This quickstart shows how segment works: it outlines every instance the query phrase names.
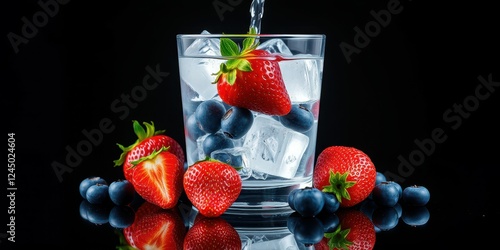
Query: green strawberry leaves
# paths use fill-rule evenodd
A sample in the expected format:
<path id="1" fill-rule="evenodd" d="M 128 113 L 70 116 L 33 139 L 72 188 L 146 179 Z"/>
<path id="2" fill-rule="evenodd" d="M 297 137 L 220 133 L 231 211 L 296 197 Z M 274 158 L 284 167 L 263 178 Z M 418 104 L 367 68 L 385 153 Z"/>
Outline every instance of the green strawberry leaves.
<path id="1" fill-rule="evenodd" d="M 218 72 L 212 75 L 216 75 L 216 80 L 212 83 L 217 83 L 219 79 L 222 75 L 225 75 L 228 83 L 231 85 L 236 81 L 236 77 L 238 70 L 240 71 L 249 72 L 253 70 L 249 61 L 243 57 L 251 52 L 256 49 L 259 44 L 254 37 L 248 37 L 243 40 L 243 47 L 241 48 L 232 40 L 228 38 L 220 38 L 220 50 L 222 56 L 232 58 L 221 64 Z M 251 35 L 257 34 L 255 28 L 252 28 L 247 34 Z"/>
<path id="2" fill-rule="evenodd" d="M 342 202 L 342 198 L 349 200 L 351 199 L 350 195 L 347 189 L 355 185 L 357 183 L 354 181 L 347 181 L 347 178 L 350 172 L 346 172 L 342 174 L 339 172 L 335 173 L 331 170 L 330 169 L 329 184 L 331 185 L 325 186 L 322 190 L 323 192 L 332 193 L 334 194 L 339 202 Z"/>

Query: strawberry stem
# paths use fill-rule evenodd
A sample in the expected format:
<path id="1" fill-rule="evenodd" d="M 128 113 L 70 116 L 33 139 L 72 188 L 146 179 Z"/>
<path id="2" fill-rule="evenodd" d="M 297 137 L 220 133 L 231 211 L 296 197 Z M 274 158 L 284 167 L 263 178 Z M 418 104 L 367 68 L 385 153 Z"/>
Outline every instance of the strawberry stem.
<path id="1" fill-rule="evenodd" d="M 347 189 L 355 185 L 357 183 L 354 181 L 347 181 L 347 178 L 350 172 L 346 172 L 342 174 L 339 172 L 335 173 L 331 170 L 330 169 L 329 184 L 331 185 L 325 186 L 323 187 L 322 191 L 327 193 L 331 193 L 335 195 L 337 199 L 340 203 L 342 202 L 342 198 L 349 200 L 351 199 L 349 193 Z"/>
<path id="2" fill-rule="evenodd" d="M 150 154 L 146 156 L 140 158 L 140 159 L 131 162 L 132 166 L 133 167 L 134 167 L 140 163 L 147 160 L 151 160 L 155 158 L 156 156 L 162 152 L 167 151 L 168 151 L 170 147 L 166 147 L 164 146 L 159 150 L 155 150 Z"/>

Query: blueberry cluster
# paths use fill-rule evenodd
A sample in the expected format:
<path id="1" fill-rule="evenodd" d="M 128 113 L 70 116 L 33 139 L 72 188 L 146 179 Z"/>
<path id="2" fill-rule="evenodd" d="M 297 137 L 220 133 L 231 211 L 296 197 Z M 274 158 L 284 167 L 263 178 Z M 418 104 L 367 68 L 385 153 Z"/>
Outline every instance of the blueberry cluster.
<path id="1" fill-rule="evenodd" d="M 192 114 L 188 116 L 186 122 L 187 134 L 190 139 L 194 141 L 203 136 L 206 136 L 201 145 L 203 152 L 205 156 L 211 156 L 211 153 L 217 150 L 231 148 L 235 147 L 235 141 L 243 137 L 250 129 L 253 123 L 254 115 L 250 110 L 234 106 L 230 106 L 218 100 L 212 99 L 199 103 Z M 314 122 L 314 117 L 311 111 L 303 105 L 292 105 L 292 110 L 286 115 L 275 118 L 282 123 L 285 127 L 301 132 L 306 132 L 311 128 Z M 231 165 L 240 167 L 242 164 L 242 159 L 238 156 L 220 153 L 212 156 L 213 158 L 227 163 Z"/>
<path id="2" fill-rule="evenodd" d="M 301 215 L 305 217 L 312 217 L 316 216 L 321 213 L 334 213 L 340 208 L 340 204 L 336 196 L 330 193 L 323 192 L 315 187 L 304 187 L 306 188 L 292 190 L 288 196 L 288 203 L 290 207 Z"/>
<path id="3" fill-rule="evenodd" d="M 376 185 L 368 199 L 361 203 L 360 208 L 372 221 L 376 229 L 382 231 L 386 231 L 395 227 L 398 223 L 400 218 L 408 225 L 413 226 L 420 226 L 426 224 L 429 219 L 430 214 L 426 206 L 430 199 L 430 192 L 425 186 L 417 185 L 408 186 L 403 189 L 399 183 L 387 180 L 383 173 L 377 172 Z"/>
<path id="4" fill-rule="evenodd" d="M 82 218 L 96 224 L 100 225 L 108 223 L 115 228 L 125 228 L 131 225 L 134 221 L 135 213 L 132 207 L 130 206 L 137 196 L 137 195 L 133 186 L 129 181 L 120 179 L 114 181 L 110 184 L 103 178 L 97 176 L 85 178 L 81 181 L 79 187 L 79 193 L 84 199 L 80 205 L 80 214 Z"/>

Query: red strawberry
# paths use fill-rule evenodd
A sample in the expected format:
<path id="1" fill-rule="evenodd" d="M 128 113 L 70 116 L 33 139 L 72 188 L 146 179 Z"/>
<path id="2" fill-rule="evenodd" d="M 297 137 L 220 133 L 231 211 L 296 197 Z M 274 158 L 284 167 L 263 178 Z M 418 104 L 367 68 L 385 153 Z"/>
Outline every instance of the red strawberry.
<path id="1" fill-rule="evenodd" d="M 242 188 L 242 183 L 241 178 L 237 171 L 230 165 L 216 160 L 207 160 L 196 162 L 187 169 L 184 175 L 183 182 L 184 190 L 186 195 L 196 209 L 203 215 L 207 217 L 216 217 L 222 215 L 234 202 L 238 197 Z"/>
<path id="2" fill-rule="evenodd" d="M 124 229 L 124 235 L 129 245 L 137 249 L 156 249 L 160 250 L 175 249 L 182 249 L 182 245 L 186 234 L 186 228 L 184 222 L 176 209 L 163 209 L 151 203 L 145 202 L 139 208 L 136 213 L 134 222 L 131 226 Z"/>
<path id="3" fill-rule="evenodd" d="M 119 159 L 114 161 L 115 166 L 123 166 L 124 177 L 128 180 L 131 181 L 132 174 L 134 170 L 130 163 L 150 154 L 154 151 L 158 151 L 163 147 L 168 147 L 170 152 L 176 155 L 183 164 L 185 159 L 185 158 L 183 149 L 177 141 L 170 137 L 162 134 L 164 130 L 156 131 L 155 130 L 153 122 L 150 123 L 144 122 L 146 130 L 135 120 L 133 122 L 133 129 L 138 138 L 135 143 L 127 147 L 122 146 L 121 144 L 117 144 L 122 151 L 123 151 Z"/>
<path id="4" fill-rule="evenodd" d="M 320 243 L 315 244 L 315 249 L 327 249 L 332 250 L 337 249 L 348 250 L 371 250 L 374 248 L 376 240 L 376 234 L 374 226 L 368 217 L 363 213 L 361 211 L 350 208 L 348 209 L 343 209 L 338 211 L 337 214 L 339 218 L 339 225 L 335 231 L 331 233 L 325 233 L 325 236 Z"/>
<path id="5" fill-rule="evenodd" d="M 201 214 L 201 218 L 197 217 L 194 224 L 188 231 L 184 239 L 183 250 L 218 250 L 222 249 L 227 250 L 241 250 L 241 240 L 237 231 L 233 227 L 233 226 L 220 217 L 211 218 L 209 217 L 203 217 Z"/>
<path id="6" fill-rule="evenodd" d="M 177 203 L 182 193 L 183 189 L 182 183 L 183 179 L 184 169 L 183 165 L 176 155 L 172 154 L 165 148 L 155 151 L 151 154 L 142 158 L 137 161 L 132 162 L 134 171 L 130 181 L 133 185 L 136 191 L 143 199 L 160 207 L 166 209 L 174 207 Z"/>
<path id="7" fill-rule="evenodd" d="M 351 207 L 359 203 L 369 196 L 375 185 L 376 173 L 375 167 L 370 158 L 365 153 L 358 149 L 352 147 L 340 146 L 330 146 L 321 152 L 317 159 L 313 175 L 313 186 L 325 192 L 334 193 L 340 202 L 340 207 Z"/>
<path id="8" fill-rule="evenodd" d="M 220 41 L 221 52 L 222 56 L 239 57 L 229 60 L 222 64 L 216 78 L 217 88 L 220 98 L 227 104 L 240 107 L 270 115 L 276 115 L 280 116 L 288 114 L 291 109 L 291 101 L 284 83 L 278 62 L 281 58 L 272 55 L 266 51 L 262 50 L 255 50 L 258 44 L 254 38 L 246 38 L 243 42 L 243 47 L 241 51 L 235 42 L 223 37 Z"/>

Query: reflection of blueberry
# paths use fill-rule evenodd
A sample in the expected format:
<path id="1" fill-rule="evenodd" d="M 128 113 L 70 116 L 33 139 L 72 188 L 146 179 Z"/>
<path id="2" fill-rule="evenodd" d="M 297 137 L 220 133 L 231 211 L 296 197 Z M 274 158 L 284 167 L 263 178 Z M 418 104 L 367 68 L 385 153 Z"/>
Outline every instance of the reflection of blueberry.
<path id="1" fill-rule="evenodd" d="M 108 223 L 109 219 L 110 207 L 106 204 L 92 204 L 86 200 L 83 200 L 80 205 L 80 213 L 81 217 L 87 220 L 92 223 L 99 225 L 103 224 Z"/>
<path id="2" fill-rule="evenodd" d="M 387 231 L 394 228 L 398 223 L 399 217 L 398 218 L 398 213 L 394 207 L 377 207 L 374 211 L 372 215 L 372 221 L 375 227 L 376 227 L 383 231 Z"/>
<path id="3" fill-rule="evenodd" d="M 187 118 L 185 126 L 186 128 L 186 133 L 188 137 L 194 141 L 198 138 L 205 134 L 205 132 L 200 128 L 198 123 L 195 117 L 194 113 Z"/>
<path id="4" fill-rule="evenodd" d="M 414 185 L 415 186 L 409 186 L 404 189 L 402 197 L 405 204 L 405 205 L 418 206 L 424 206 L 427 204 L 430 199 L 430 193 L 426 187 Z"/>
<path id="5" fill-rule="evenodd" d="M 112 227 L 120 229 L 126 228 L 130 226 L 134 221 L 135 217 L 135 213 L 131 207 L 129 206 L 114 206 L 111 210 L 109 214 L 109 223 Z"/>
<path id="6" fill-rule="evenodd" d="M 324 204 L 322 212 L 330 213 L 334 213 L 339 209 L 340 205 L 340 203 L 334 194 L 330 193 L 323 192 L 324 200 L 325 201 Z"/>
<path id="7" fill-rule="evenodd" d="M 374 187 L 373 191 L 372 192 L 372 198 L 378 206 L 392 207 L 393 206 L 399 201 L 399 192 L 398 187 L 397 187 L 395 182 L 389 182 L 385 181 L 387 182 L 382 182 Z"/>
<path id="8" fill-rule="evenodd" d="M 411 226 L 420 226 L 425 225 L 428 221 L 430 217 L 430 213 L 426 206 L 405 206 L 403 209 L 402 218 L 403 222 Z"/>
<path id="9" fill-rule="evenodd" d="M 117 205 L 128 205 L 133 201 L 135 193 L 135 190 L 132 184 L 127 180 L 120 180 L 122 179 L 114 181 L 110 184 L 108 189 L 109 195 L 110 198 L 113 203 Z"/>
<path id="10" fill-rule="evenodd" d="M 396 210 L 398 214 L 398 218 L 401 218 L 402 214 L 402 207 L 400 203 L 398 202 L 394 207 Z"/>
<path id="11" fill-rule="evenodd" d="M 222 118 L 221 124 L 221 128 L 224 134 L 230 138 L 235 139 L 239 139 L 245 135 L 248 131 L 252 125 L 254 117 L 251 111 L 247 109 L 243 108 L 236 107 L 232 107 L 228 109 Z"/>
<path id="12" fill-rule="evenodd" d="M 307 132 L 312 126 L 314 122 L 314 117 L 310 110 L 305 107 L 306 106 L 300 105 L 293 105 L 291 111 L 286 115 L 278 117 L 280 121 L 285 127 L 301 132 Z"/>
<path id="13" fill-rule="evenodd" d="M 86 193 L 86 199 L 92 204 L 103 204 L 109 201 L 109 186 L 105 184 L 96 184 L 89 187 Z"/>
<path id="14" fill-rule="evenodd" d="M 373 214 L 373 213 L 378 206 L 377 205 L 374 200 L 369 199 L 365 199 L 361 204 L 359 210 L 365 214 L 370 220 L 372 220 Z"/>
<path id="15" fill-rule="evenodd" d="M 314 216 L 320 213 L 323 208 L 325 201 L 323 194 L 323 192 L 316 188 L 312 187 L 306 187 L 297 192 L 294 197 L 294 204 L 295 210 L 303 216 Z"/>
<path id="16" fill-rule="evenodd" d="M 90 177 L 88 178 L 84 178 L 86 179 L 82 180 L 79 186 L 79 191 L 81 196 L 85 199 L 86 199 L 86 193 L 89 187 L 99 183 L 102 184 L 107 184 L 107 183 L 103 178 L 99 177 Z"/>
<path id="17" fill-rule="evenodd" d="M 293 234 L 297 242 L 303 244 L 307 246 L 318 243 L 323 239 L 324 233 L 324 227 L 319 219 L 315 217 L 307 217 L 301 216 L 298 220 L 295 225 Z"/>
<path id="18" fill-rule="evenodd" d="M 203 150 L 206 156 L 210 156 L 211 153 L 216 150 L 228 148 L 233 148 L 234 146 L 234 142 L 223 134 L 221 133 L 214 133 L 216 134 L 211 134 L 207 136 L 204 140 L 202 144 Z"/>
<path id="19" fill-rule="evenodd" d="M 287 219 L 287 226 L 288 230 L 292 233 L 294 233 L 295 226 L 297 225 L 302 217 L 298 212 L 292 212 Z"/>
<path id="20" fill-rule="evenodd" d="M 324 228 L 323 229 L 324 232 L 327 233 L 333 232 L 336 230 L 340 223 L 339 218 L 335 213 L 326 213 L 322 211 L 317 217 L 322 223 Z"/>
<path id="21" fill-rule="evenodd" d="M 208 133 L 215 133 L 220 129 L 221 125 L 221 120 L 226 111 L 226 109 L 223 104 L 219 101 L 211 99 L 213 100 L 208 100 L 201 103 L 197 108 L 195 112 L 195 116 L 201 129 L 202 130 Z"/>

